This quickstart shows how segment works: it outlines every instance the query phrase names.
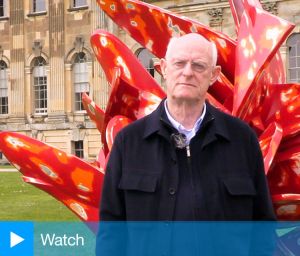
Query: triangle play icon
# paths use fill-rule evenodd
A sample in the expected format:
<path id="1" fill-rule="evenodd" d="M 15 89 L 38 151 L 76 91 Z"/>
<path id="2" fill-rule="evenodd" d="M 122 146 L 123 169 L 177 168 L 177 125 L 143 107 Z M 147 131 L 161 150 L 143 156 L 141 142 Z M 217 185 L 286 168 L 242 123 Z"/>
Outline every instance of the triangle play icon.
<path id="1" fill-rule="evenodd" d="M 24 237 L 23 239 L 22 237 L 18 235 L 13 232 L 10 232 L 10 248 L 14 247 L 15 246 L 24 241 Z"/>

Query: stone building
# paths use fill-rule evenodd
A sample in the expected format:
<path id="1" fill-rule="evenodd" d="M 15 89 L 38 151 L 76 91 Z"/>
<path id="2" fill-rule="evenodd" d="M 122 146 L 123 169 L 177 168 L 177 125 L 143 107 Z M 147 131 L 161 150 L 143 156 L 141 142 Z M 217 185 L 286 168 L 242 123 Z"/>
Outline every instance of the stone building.
<path id="1" fill-rule="evenodd" d="M 48 143 L 61 149 L 91 161 L 95 159 L 101 146 L 100 134 L 88 117 L 81 104 L 81 92 L 88 92 L 95 102 L 103 108 L 105 108 L 109 93 L 109 87 L 100 66 L 94 56 L 89 42 L 90 34 L 98 28 L 106 29 L 123 40 L 155 77 L 160 82 L 161 77 L 153 71 L 153 56 L 114 24 L 98 7 L 95 0 L 0 0 L 0 130 L 17 131 Z M 151 0 L 147 2 L 199 21 L 235 39 L 235 28 L 228 1 L 224 0 L 176 0 L 156 1 Z M 300 82 L 300 7 L 299 0 L 271 0 L 262 2 L 264 9 L 296 24 L 295 29 L 281 48 L 281 53 L 286 64 L 287 76 L 287 82 Z M 0 162 L 3 157 L 0 153 Z"/>

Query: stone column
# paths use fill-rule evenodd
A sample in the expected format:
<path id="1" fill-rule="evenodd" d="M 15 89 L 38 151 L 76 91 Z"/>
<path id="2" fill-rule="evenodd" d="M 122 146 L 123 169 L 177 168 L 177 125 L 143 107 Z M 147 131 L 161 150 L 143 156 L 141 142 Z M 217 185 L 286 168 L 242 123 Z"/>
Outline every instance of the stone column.
<path id="1" fill-rule="evenodd" d="M 102 69 L 95 56 L 94 54 L 93 59 L 93 66 L 94 72 L 93 85 L 92 83 L 93 89 L 93 99 L 101 108 L 105 108 L 109 95 L 109 84 L 108 84 L 104 73 Z M 91 23 L 91 32 L 92 34 L 95 30 L 100 29 L 108 30 L 108 18 L 106 15 L 100 8 L 97 4 L 96 1 L 91 1 L 92 16 Z"/>
<path id="2" fill-rule="evenodd" d="M 11 94 L 10 101 L 11 99 L 10 108 L 10 112 L 11 116 L 10 120 L 11 122 L 24 123 L 24 87 L 25 83 L 24 78 L 24 70 L 25 66 L 24 59 L 25 59 L 24 54 L 24 5 L 23 0 L 10 0 L 10 23 L 11 45 L 10 43 L 11 61 L 10 67 L 11 73 Z"/>
<path id="3" fill-rule="evenodd" d="M 31 72 L 30 67 L 25 67 L 25 82 L 24 87 L 25 103 L 26 103 L 24 108 L 25 112 L 26 117 L 27 115 L 27 120 L 29 123 L 32 122 L 30 115 L 31 115 L 32 111 L 33 103 L 31 93 L 31 77 L 32 73 Z"/>
<path id="4" fill-rule="evenodd" d="M 72 64 L 68 63 L 66 63 L 65 66 L 65 87 L 66 85 L 65 92 L 66 96 L 67 96 L 65 100 L 65 109 L 66 113 L 71 113 L 72 111 L 72 87 Z"/>
<path id="5" fill-rule="evenodd" d="M 288 59 L 288 46 L 284 45 L 283 45 L 279 48 L 279 52 L 281 55 L 282 60 L 284 64 L 285 73 L 286 77 L 285 81 L 282 82 L 288 83 L 289 79 L 289 72 L 288 68 L 289 68 L 287 57 Z"/>
<path id="6" fill-rule="evenodd" d="M 49 120 L 57 120 L 64 121 L 65 111 L 65 103 L 64 105 L 65 97 L 65 93 L 64 85 L 65 87 L 64 70 L 64 54 L 65 50 L 64 29 L 64 0 L 56 0 L 54 1 L 49 1 L 49 45 L 50 57 L 50 77 L 48 85 L 49 87 L 48 91 L 49 93 L 48 101 L 49 103 L 48 112 Z M 66 96 L 69 97 L 69 95 Z"/>

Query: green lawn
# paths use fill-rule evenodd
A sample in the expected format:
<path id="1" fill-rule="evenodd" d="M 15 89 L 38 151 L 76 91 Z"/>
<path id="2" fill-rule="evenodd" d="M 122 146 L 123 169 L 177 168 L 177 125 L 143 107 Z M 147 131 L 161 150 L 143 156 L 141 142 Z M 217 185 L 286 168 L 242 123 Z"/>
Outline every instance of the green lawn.
<path id="1" fill-rule="evenodd" d="M 0 220 L 20 220 L 43 221 L 75 221 L 80 220 L 68 208 L 48 194 L 27 183 L 23 182 L 20 172 L 3 172 L 0 167 Z"/>
<path id="2" fill-rule="evenodd" d="M 5 165 L 0 165 L 0 172 L 1 170 L 2 169 L 15 169 L 15 167 L 9 164 Z"/>

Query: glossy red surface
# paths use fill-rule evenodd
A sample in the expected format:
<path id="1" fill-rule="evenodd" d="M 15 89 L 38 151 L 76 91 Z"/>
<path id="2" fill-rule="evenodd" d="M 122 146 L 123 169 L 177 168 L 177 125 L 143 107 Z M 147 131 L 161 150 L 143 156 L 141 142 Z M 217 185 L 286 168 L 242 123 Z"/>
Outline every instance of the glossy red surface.
<path id="1" fill-rule="evenodd" d="M 83 93 L 82 96 L 82 101 L 84 108 L 87 112 L 92 121 L 96 124 L 98 130 L 101 131 L 103 130 L 104 120 L 105 116 L 105 112 L 98 106 L 95 103 L 86 93 Z"/>
<path id="2" fill-rule="evenodd" d="M 99 203 L 100 195 L 104 174 L 103 170 L 83 161 L 75 156 L 66 154 L 64 151 L 57 149 L 37 140 L 21 134 L 12 132 L 0 132 L 0 141 L 1 149 L 10 162 L 23 174 L 24 181 L 33 185 L 47 192 L 63 203 L 84 221 L 97 221 L 99 217 Z"/>
<path id="3" fill-rule="evenodd" d="M 112 20 L 126 31 L 132 37 L 139 43 L 147 48 L 156 56 L 160 58 L 164 57 L 169 39 L 173 36 L 194 32 L 202 34 L 207 38 L 215 42 L 219 52 L 219 61 L 220 65 L 225 66 L 223 70 L 227 77 L 230 77 L 230 81 L 233 81 L 232 71 L 234 70 L 234 62 L 230 61 L 234 59 L 236 42 L 224 34 L 215 31 L 197 21 L 181 16 L 153 5 L 151 5 L 141 1 L 128 0 L 124 1 L 112 0 L 97 0 L 97 2 L 101 8 Z"/>
<path id="4" fill-rule="evenodd" d="M 215 43 L 218 49 L 218 63 L 222 68 L 223 73 L 216 83 L 210 88 L 207 98 L 212 104 L 225 112 L 239 117 L 250 124 L 257 133 L 264 158 L 264 162 L 276 213 L 278 218 L 284 220 L 300 219 L 299 208 L 293 206 L 299 204 L 299 200 L 282 200 L 288 195 L 293 194 L 295 199 L 300 189 L 300 146 L 298 142 L 300 124 L 299 120 L 299 84 L 285 84 L 285 76 L 284 65 L 278 49 L 293 29 L 294 25 L 265 11 L 257 0 L 229 0 L 236 27 L 237 35 L 236 41 L 221 33 L 214 31 L 200 23 L 148 4 L 141 1 L 131 0 L 98 0 L 99 5 L 117 24 L 128 32 L 132 37 L 158 57 L 164 57 L 166 47 L 170 37 L 191 32 L 197 32 Z"/>
<path id="5" fill-rule="evenodd" d="M 143 67 L 139 61 L 129 48 L 121 41 L 116 37 L 112 36 L 107 32 L 103 30 L 96 30 L 91 37 L 90 41 L 97 59 L 101 65 L 106 75 L 108 82 L 113 86 L 115 80 L 119 75 L 125 83 L 144 91 L 151 93 L 158 96 L 158 97 L 163 98 L 165 94 L 161 87 L 157 84 L 153 77 Z"/>
<path id="6" fill-rule="evenodd" d="M 110 150 L 111 150 L 113 143 L 115 137 L 120 130 L 132 122 L 132 120 L 124 116 L 118 115 L 117 115 L 110 119 L 110 120 L 107 125 L 106 132 L 106 139 L 109 151 Z"/>

